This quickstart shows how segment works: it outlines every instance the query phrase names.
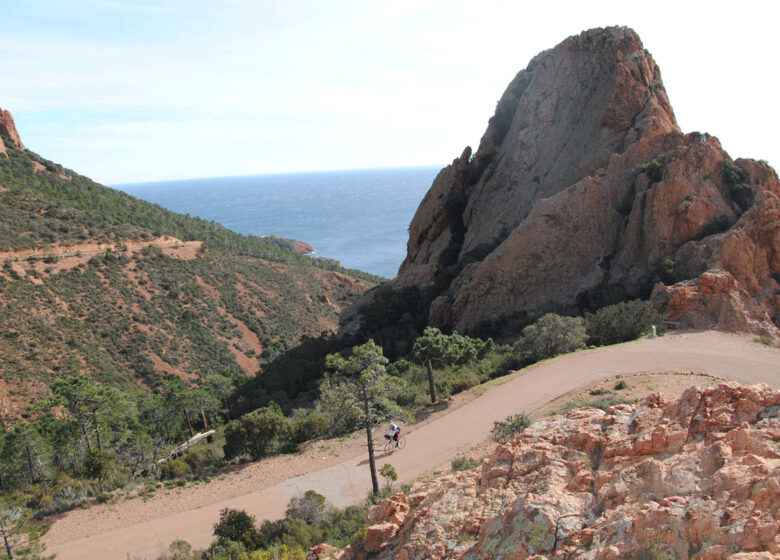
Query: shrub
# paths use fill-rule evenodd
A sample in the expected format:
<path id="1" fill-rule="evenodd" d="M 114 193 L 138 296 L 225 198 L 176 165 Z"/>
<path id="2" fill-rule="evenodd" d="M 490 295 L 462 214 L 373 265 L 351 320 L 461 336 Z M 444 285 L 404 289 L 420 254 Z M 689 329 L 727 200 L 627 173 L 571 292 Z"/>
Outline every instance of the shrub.
<path id="1" fill-rule="evenodd" d="M 590 343 L 597 345 L 608 345 L 635 339 L 650 329 L 651 325 L 656 324 L 660 333 L 665 330 L 661 315 L 649 301 L 633 300 L 601 308 L 594 314 L 586 314 L 587 330 Z"/>
<path id="2" fill-rule="evenodd" d="M 329 421 L 326 415 L 310 409 L 295 409 L 290 418 L 291 439 L 293 443 L 298 444 L 324 436 L 327 432 L 329 427 Z"/>
<path id="3" fill-rule="evenodd" d="M 508 417 L 503 421 L 495 421 L 494 426 L 491 432 L 491 437 L 495 442 L 504 443 L 508 441 L 518 434 L 524 431 L 531 423 L 531 417 L 524 413 L 520 413 Z"/>
<path id="4" fill-rule="evenodd" d="M 526 362 L 533 362 L 552 357 L 556 355 L 573 351 L 583 347 L 587 336 L 583 320 L 578 317 L 567 317 L 551 313 L 543 316 L 535 323 L 524 328 L 522 332 L 522 336 L 515 347 Z"/>
<path id="5" fill-rule="evenodd" d="M 628 388 L 628 383 L 624 380 L 620 380 L 614 385 L 615 390 L 624 390 Z"/>
<path id="6" fill-rule="evenodd" d="M 220 511 L 219 521 L 214 526 L 214 530 L 213 535 L 217 538 L 219 542 L 229 541 L 233 541 L 241 543 L 247 548 L 254 548 L 257 537 L 257 531 L 255 525 L 255 518 L 241 510 L 227 508 Z"/>
<path id="7" fill-rule="evenodd" d="M 265 456 L 270 445 L 277 441 L 285 440 L 289 434 L 289 425 L 280 408 L 272 402 L 268 407 L 262 408 L 243 416 L 239 419 L 231 422 L 226 426 L 224 452 L 225 458 L 229 460 L 247 453 L 255 460 Z"/>
<path id="8" fill-rule="evenodd" d="M 772 336 L 763 336 L 761 337 L 754 337 L 753 341 L 770 347 L 775 346 L 775 342 Z"/>
<path id="9" fill-rule="evenodd" d="M 652 183 L 658 182 L 662 179 L 663 173 L 663 168 L 662 164 L 655 159 L 644 164 L 640 165 L 640 171 L 646 174 Z"/>
<path id="10" fill-rule="evenodd" d="M 397 473 L 394 467 L 390 464 L 385 464 L 380 468 L 379 474 L 385 479 L 386 487 L 391 488 L 393 482 L 397 481 L 398 477 Z"/>
<path id="11" fill-rule="evenodd" d="M 367 527 L 362 527 L 351 537 L 350 541 L 350 545 L 352 548 L 352 550 L 357 557 L 361 557 L 365 556 L 365 546 L 367 539 Z"/>
<path id="12" fill-rule="evenodd" d="M 453 459 L 451 463 L 453 472 L 457 472 L 461 471 L 468 470 L 478 465 L 478 461 L 472 458 L 464 457 L 458 457 Z"/>
<path id="13" fill-rule="evenodd" d="M 116 466 L 115 461 L 115 456 L 111 453 L 105 450 L 93 449 L 87 453 L 84 463 L 85 475 L 90 478 L 98 478 L 101 492 L 103 492 L 103 479 L 109 476 L 114 471 Z"/>
<path id="14" fill-rule="evenodd" d="M 184 456 L 183 459 L 194 474 L 198 475 L 202 474 L 211 468 L 219 466 L 221 461 L 213 449 L 206 445 L 199 445 L 190 448 Z"/>
<path id="15" fill-rule="evenodd" d="M 667 285 L 675 284 L 679 279 L 676 270 L 676 263 L 672 258 L 666 257 L 659 262 L 656 266 L 656 273 L 662 282 Z"/>
<path id="16" fill-rule="evenodd" d="M 189 469 L 187 462 L 181 458 L 174 458 L 176 459 L 171 459 L 163 463 L 160 467 L 160 479 L 175 479 L 185 475 Z"/>
<path id="17" fill-rule="evenodd" d="M 307 554 L 305 550 L 299 546 L 295 546 L 291 547 L 283 543 L 282 545 L 265 550 L 257 550 L 250 553 L 246 556 L 246 560 L 307 560 Z"/>
<path id="18" fill-rule="evenodd" d="M 325 497 L 322 495 L 312 490 L 308 490 L 301 496 L 297 496 L 290 499 L 286 511 L 286 517 L 292 519 L 299 519 L 311 524 L 318 522 L 322 517 L 325 510 Z"/>

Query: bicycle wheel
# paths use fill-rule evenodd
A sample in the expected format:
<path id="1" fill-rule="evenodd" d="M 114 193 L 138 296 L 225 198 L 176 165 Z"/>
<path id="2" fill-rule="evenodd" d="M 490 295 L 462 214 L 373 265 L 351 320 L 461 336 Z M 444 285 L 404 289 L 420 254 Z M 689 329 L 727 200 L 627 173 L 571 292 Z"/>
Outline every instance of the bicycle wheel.
<path id="1" fill-rule="evenodd" d="M 400 437 L 399 435 L 398 447 L 396 448 L 401 449 L 402 449 L 405 447 L 406 443 L 406 437 L 402 435 Z"/>
<path id="2" fill-rule="evenodd" d="M 384 451 L 385 455 L 391 455 L 395 448 L 394 442 L 392 440 L 388 440 L 384 446 Z"/>

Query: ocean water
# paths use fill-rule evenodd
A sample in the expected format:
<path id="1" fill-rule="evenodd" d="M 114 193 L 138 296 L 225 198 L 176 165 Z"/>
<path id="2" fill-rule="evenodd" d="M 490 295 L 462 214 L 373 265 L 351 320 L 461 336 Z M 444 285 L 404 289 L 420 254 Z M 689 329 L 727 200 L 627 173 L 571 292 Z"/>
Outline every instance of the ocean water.
<path id="1" fill-rule="evenodd" d="M 316 255 L 338 260 L 344 266 L 391 278 L 395 276 L 405 256 L 410 221 L 438 171 L 439 167 L 415 167 L 408 168 L 336 171 L 263 175 L 110 185 L 116 189 L 176 212 L 215 221 L 236 232 L 257 235 L 274 235 L 304 241 L 316 249 Z"/>

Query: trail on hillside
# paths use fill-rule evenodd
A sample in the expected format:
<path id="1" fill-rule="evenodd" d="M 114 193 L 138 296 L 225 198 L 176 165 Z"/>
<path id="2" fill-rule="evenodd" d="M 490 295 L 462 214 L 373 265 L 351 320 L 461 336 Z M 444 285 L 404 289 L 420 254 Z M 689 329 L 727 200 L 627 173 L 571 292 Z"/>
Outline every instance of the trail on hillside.
<path id="1" fill-rule="evenodd" d="M 278 457 L 246 468 L 208 484 L 187 488 L 145 501 L 138 499 L 70 512 L 57 519 L 45 539 L 50 553 L 55 552 L 59 560 L 94 559 L 156 558 L 175 539 L 184 539 L 197 548 L 207 547 L 212 539 L 212 530 L 222 508 L 243 509 L 260 520 L 282 517 L 289 498 L 311 489 L 321 493 L 335 506 L 344 506 L 364 499 L 371 487 L 365 451 L 357 438 L 328 456 L 327 442 L 312 455 Z M 600 380 L 622 374 L 662 371 L 706 373 L 747 384 L 766 383 L 780 389 L 780 349 L 767 347 L 753 342 L 752 337 L 709 331 L 697 333 L 675 333 L 662 338 L 646 339 L 610 347 L 579 352 L 530 367 L 509 379 L 492 383 L 480 396 L 407 431 L 407 448 L 388 457 L 379 454 L 377 464 L 391 463 L 399 474 L 402 483 L 449 464 L 452 458 L 488 437 L 494 421 L 516 413 L 537 411 L 558 397 Z"/>

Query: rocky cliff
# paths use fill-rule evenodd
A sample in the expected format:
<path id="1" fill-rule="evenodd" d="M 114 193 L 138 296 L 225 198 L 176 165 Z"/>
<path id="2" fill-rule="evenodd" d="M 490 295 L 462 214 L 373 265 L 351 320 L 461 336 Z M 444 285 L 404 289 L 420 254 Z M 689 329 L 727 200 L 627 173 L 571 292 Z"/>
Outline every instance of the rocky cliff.
<path id="1" fill-rule="evenodd" d="M 407 256 L 393 284 L 394 288 L 418 287 L 430 294 L 429 323 L 470 333 L 514 320 L 520 323 L 546 311 L 579 312 L 627 299 L 651 297 L 675 320 L 686 326 L 777 333 L 780 317 L 780 188 L 776 173 L 764 163 L 739 159 L 733 162 L 715 137 L 697 132 L 685 134 L 680 131 L 655 62 L 632 29 L 614 27 L 583 32 L 536 56 L 512 81 L 501 99 L 475 154 L 468 148 L 438 175 L 411 222 Z M 342 316 L 343 331 L 359 329 L 361 308 L 376 295 L 371 293 Z"/>
<path id="2" fill-rule="evenodd" d="M 381 559 L 545 559 L 694 558 L 710 560 L 776 558 L 780 550 L 780 393 L 765 385 L 748 387 L 726 384 L 704 390 L 691 387 L 678 401 L 668 402 L 657 392 L 638 405 L 620 405 L 604 411 L 587 407 L 536 422 L 513 441 L 499 446 L 480 467 L 414 486 L 408 495 L 398 494 L 369 510 L 366 550 Z M 363 556 L 350 548 L 333 556 L 346 560 Z"/>
<path id="3" fill-rule="evenodd" d="M 3 138 L 10 140 L 15 146 L 21 149 L 25 149 L 25 147 L 16 128 L 14 120 L 10 112 L 1 108 L 0 109 L 0 153 L 6 154 L 5 146 L 3 142 Z"/>

